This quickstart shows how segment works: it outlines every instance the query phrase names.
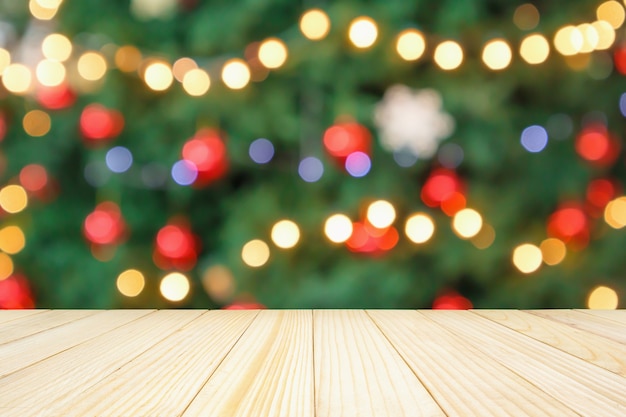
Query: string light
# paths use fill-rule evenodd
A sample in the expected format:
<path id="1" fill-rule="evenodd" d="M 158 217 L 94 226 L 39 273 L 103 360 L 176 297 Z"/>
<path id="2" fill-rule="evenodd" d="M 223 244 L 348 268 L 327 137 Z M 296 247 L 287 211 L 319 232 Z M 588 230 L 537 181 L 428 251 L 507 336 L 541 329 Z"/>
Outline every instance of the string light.
<path id="1" fill-rule="evenodd" d="M 604 213 L 604 218 L 606 223 L 611 227 L 615 229 L 620 229 L 626 227 L 626 196 L 622 196 L 615 199 L 611 201 L 606 205 Z"/>
<path id="2" fill-rule="evenodd" d="M 587 300 L 587 305 L 589 309 L 617 309 L 619 303 L 619 299 L 616 291 L 611 288 L 604 286 L 596 286 L 590 293 Z"/>
<path id="3" fill-rule="evenodd" d="M 160 283 L 160 290 L 161 294 L 166 300 L 174 302 L 179 302 L 183 300 L 188 296 L 190 289 L 190 283 L 188 278 L 183 274 L 179 272 L 172 272 L 163 277 Z"/>
<path id="4" fill-rule="evenodd" d="M 599 42 L 599 37 L 598 33 L 594 27 L 590 24 L 585 23 L 577 26 L 577 30 L 578 29 L 582 35 L 583 41 L 579 51 L 581 53 L 587 53 L 591 52 L 595 49 Z"/>
<path id="5" fill-rule="evenodd" d="M 482 59 L 487 67 L 493 70 L 502 70 L 509 66 L 512 58 L 512 53 L 508 44 L 503 39 L 496 39 L 487 43 L 484 48 L 482 54 Z"/>
<path id="6" fill-rule="evenodd" d="M 453 41 L 444 41 L 437 46 L 435 50 L 434 57 L 435 63 L 442 69 L 447 71 L 456 69 L 460 66 L 463 60 L 463 51 L 460 45 Z"/>
<path id="7" fill-rule="evenodd" d="M 2 82 L 6 89 L 10 92 L 17 95 L 22 95 L 30 92 L 32 85 L 32 74 L 30 69 L 25 65 L 17 63 L 14 63 L 7 66 L 2 73 Z"/>
<path id="8" fill-rule="evenodd" d="M 330 21 L 326 13 L 319 9 L 311 9 L 304 13 L 301 18 L 299 26 L 302 33 L 305 37 L 311 40 L 320 40 L 327 36 L 330 29 Z"/>
<path id="9" fill-rule="evenodd" d="M 294 247 L 298 242 L 300 238 L 300 232 L 299 228 L 295 222 L 288 220 L 281 220 L 274 224 L 271 230 L 271 238 L 275 245 L 280 248 L 287 249 Z"/>
<path id="10" fill-rule="evenodd" d="M 536 271 L 541 265 L 543 259 L 542 252 L 539 247 L 528 243 L 517 246 L 514 250 L 512 259 L 515 266 L 523 273 L 528 274 Z"/>
<path id="11" fill-rule="evenodd" d="M 32 110 L 25 115 L 23 119 L 23 127 L 25 132 L 29 135 L 35 137 L 40 137 L 46 135 L 50 131 L 51 125 L 51 119 L 49 115 L 45 112 L 40 110 Z"/>
<path id="12" fill-rule="evenodd" d="M 149 88 L 155 91 L 163 91 L 168 89 L 171 85 L 174 79 L 171 68 L 166 62 L 160 61 L 154 61 L 147 65 L 144 72 L 144 81 Z"/>
<path id="13" fill-rule="evenodd" d="M 0 251 L 7 253 L 5 254 L 13 255 L 18 253 L 22 251 L 26 244 L 25 236 L 22 230 L 19 226 L 11 225 L 0 229 Z"/>
<path id="14" fill-rule="evenodd" d="M 571 25 L 560 28 L 555 34 L 553 42 L 555 47 L 558 52 L 565 56 L 571 56 L 577 54 L 580 50 L 583 44 L 583 36 L 579 29 Z"/>
<path id="15" fill-rule="evenodd" d="M 374 44 L 378 36 L 378 29 L 375 21 L 368 17 L 363 16 L 353 20 L 350 25 L 349 30 L 349 38 L 353 45 L 361 49 L 368 48 Z"/>
<path id="16" fill-rule="evenodd" d="M 598 35 L 598 42 L 595 48 L 597 50 L 606 50 L 612 47 L 616 36 L 615 31 L 611 25 L 607 22 L 603 20 L 599 20 L 592 23 L 592 26 L 596 31 Z"/>
<path id="17" fill-rule="evenodd" d="M 262 65 L 269 69 L 276 69 L 282 66 L 286 62 L 288 53 L 286 45 L 279 38 L 271 38 L 266 40 L 259 46 L 258 57 Z"/>
<path id="18" fill-rule="evenodd" d="M 270 255 L 270 250 L 268 245 L 263 241 L 259 239 L 255 239 L 248 242 L 243 246 L 241 254 L 242 259 L 245 264 L 251 267 L 255 268 L 260 267 L 264 265 L 268 262 Z"/>
<path id="19" fill-rule="evenodd" d="M 139 295 L 143 290 L 145 286 L 145 279 L 143 274 L 139 271 L 135 269 L 128 269 L 119 274 L 117 278 L 116 285 L 119 292 L 123 295 L 127 297 L 135 297 Z"/>
<path id="20" fill-rule="evenodd" d="M 51 4 L 42 0 L 29 0 L 29 10 L 31 14 L 35 19 L 42 20 L 51 20 L 56 14 L 59 8 L 55 7 L 46 7 L 42 6 L 42 3 L 47 4 Z"/>
<path id="21" fill-rule="evenodd" d="M 0 189 L 0 207 L 6 212 L 12 214 L 18 213 L 24 210 L 28 204 L 28 197 L 24 187 L 17 185 L 8 185 Z"/>
<path id="22" fill-rule="evenodd" d="M 0 252 L 0 281 L 9 278 L 13 274 L 14 270 L 14 265 L 11 257 L 4 253 Z"/>
<path id="23" fill-rule="evenodd" d="M 57 33 L 53 33 L 45 37 L 42 43 L 42 54 L 48 59 L 63 62 L 67 60 L 71 55 L 73 47 L 70 40 L 64 35 Z"/>
<path id="24" fill-rule="evenodd" d="M 84 79 L 88 81 L 97 81 L 104 77 L 107 70 L 107 64 L 103 55 L 98 52 L 90 51 L 91 52 L 86 52 L 79 57 L 77 64 L 78 74 Z"/>
<path id="25" fill-rule="evenodd" d="M 331 242 L 336 243 L 341 243 L 345 242 L 349 239 L 352 234 L 353 230 L 353 225 L 351 220 L 346 215 L 342 214 L 334 214 L 327 218 L 325 222 L 324 228 L 324 232 L 326 236 Z"/>
<path id="26" fill-rule="evenodd" d="M 65 81 L 66 73 L 64 65 L 60 62 L 55 60 L 46 59 L 39 62 L 36 68 L 36 77 L 40 84 L 44 86 L 51 87 L 59 86 Z"/>
<path id="27" fill-rule="evenodd" d="M 210 87 L 210 80 L 209 76 L 207 72 L 201 69 L 192 69 L 186 72 L 183 78 L 182 84 L 184 89 L 189 95 L 194 96 L 201 96 L 207 93 Z"/>
<path id="28" fill-rule="evenodd" d="M 115 64 L 120 71 L 127 72 L 131 72 L 135 71 L 140 67 L 142 59 L 142 55 L 140 51 L 135 47 L 130 45 L 126 45 L 119 48 L 118 49 L 115 54 L 114 59 Z"/>
<path id="29" fill-rule="evenodd" d="M 566 256 L 567 251 L 566 246 L 564 242 L 556 238 L 547 238 L 540 244 L 540 248 L 542 255 L 543 262 L 548 265 L 553 266 L 558 264 L 562 262 Z"/>
<path id="30" fill-rule="evenodd" d="M 619 29 L 625 21 L 626 15 L 624 8 L 618 1 L 611 0 L 605 2 L 601 4 L 597 7 L 596 12 L 597 19 L 601 21 L 605 21 L 611 25 L 615 29 Z"/>
<path id="31" fill-rule="evenodd" d="M 240 59 L 232 59 L 226 62 L 222 70 L 222 79 L 225 85 L 230 88 L 236 90 L 244 88 L 249 83 L 251 75 L 250 70 L 246 63 Z"/>
<path id="32" fill-rule="evenodd" d="M 435 229 L 434 223 L 431 217 L 424 213 L 415 213 L 408 218 L 405 224 L 405 235 L 413 242 L 419 244 L 427 242 L 433 236 Z"/>
<path id="33" fill-rule="evenodd" d="M 402 59 L 409 61 L 414 61 L 419 59 L 423 55 L 426 46 L 423 34 L 415 29 L 406 29 L 398 35 L 396 43 L 396 50 Z"/>
<path id="34" fill-rule="evenodd" d="M 519 52 L 521 57 L 528 63 L 532 65 L 543 63 L 548 58 L 550 50 L 549 42 L 543 35 L 537 34 L 533 34 L 524 38 L 520 46 Z"/>
<path id="35" fill-rule="evenodd" d="M 186 57 L 182 57 L 175 61 L 172 67 L 172 72 L 175 79 L 180 82 L 183 82 L 185 75 L 190 71 L 199 68 L 197 64 L 193 59 Z"/>
<path id="36" fill-rule="evenodd" d="M 384 229 L 390 226 L 394 222 L 396 217 L 396 213 L 395 209 L 391 203 L 387 201 L 383 200 L 377 200 L 369 205 L 366 213 L 366 217 L 369 223 L 373 226 L 380 229 Z"/>
<path id="37" fill-rule="evenodd" d="M 452 223 L 453 229 L 458 236 L 465 239 L 471 238 L 478 234 L 482 227 L 483 223 L 482 217 L 476 210 L 469 208 L 464 208 L 454 215 Z"/>

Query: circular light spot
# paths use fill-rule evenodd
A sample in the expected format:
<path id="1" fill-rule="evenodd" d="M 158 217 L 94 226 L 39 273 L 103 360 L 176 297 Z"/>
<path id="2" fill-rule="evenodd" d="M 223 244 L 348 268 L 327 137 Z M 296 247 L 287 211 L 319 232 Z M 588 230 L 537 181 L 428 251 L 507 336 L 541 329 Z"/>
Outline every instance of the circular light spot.
<path id="1" fill-rule="evenodd" d="M 496 39 L 487 43 L 484 48 L 482 54 L 482 59 L 487 67 L 493 70 L 502 70 L 509 66 L 512 58 L 512 52 L 507 42 L 501 39 Z"/>
<path id="2" fill-rule="evenodd" d="M 514 24 L 521 30 L 532 30 L 538 25 L 540 17 L 539 12 L 533 4 L 527 3 L 517 7 L 514 13 L 513 20 Z"/>
<path id="3" fill-rule="evenodd" d="M 396 213 L 395 209 L 391 203 L 387 201 L 383 200 L 377 200 L 369 205 L 367 209 L 366 216 L 369 223 L 373 226 L 380 229 L 386 228 L 392 225 L 396 217 Z"/>
<path id="4" fill-rule="evenodd" d="M 270 255 L 270 250 L 268 245 L 264 241 L 257 239 L 255 239 L 248 242 L 243 246 L 241 254 L 242 259 L 245 264 L 251 267 L 260 267 L 266 264 L 269 259 Z"/>
<path id="5" fill-rule="evenodd" d="M 459 67 L 463 60 L 463 51 L 460 45 L 453 41 L 444 41 L 436 47 L 434 55 L 434 60 L 439 67 L 444 70 L 453 70 Z"/>
<path id="6" fill-rule="evenodd" d="M 617 309 L 619 303 L 619 299 L 616 291 L 608 287 L 604 286 L 596 286 L 590 293 L 587 300 L 587 305 L 589 309 Z"/>
<path id="7" fill-rule="evenodd" d="M 530 244 L 522 244 L 515 248 L 513 252 L 513 264 L 523 273 L 528 274 L 534 272 L 541 266 L 542 259 L 542 251 L 537 246 Z"/>
<path id="8" fill-rule="evenodd" d="M 107 64 L 103 55 L 97 52 L 90 51 L 82 54 L 78 61 L 77 66 L 78 71 L 81 77 L 89 81 L 96 81 L 101 79 L 105 74 L 107 70 Z"/>
<path id="9" fill-rule="evenodd" d="M 0 76 L 6 68 L 6 67 L 10 65 L 11 61 L 11 56 L 8 50 L 4 49 L 5 48 L 0 48 Z"/>
<path id="10" fill-rule="evenodd" d="M 126 147 L 118 146 L 113 148 L 108 151 L 105 158 L 107 166 L 112 172 L 118 173 L 122 173 L 127 171 L 132 166 L 133 160 L 132 153 Z"/>
<path id="11" fill-rule="evenodd" d="M 9 278 L 13 274 L 14 270 L 14 265 L 12 259 L 7 254 L 0 252 L 0 281 Z"/>
<path id="12" fill-rule="evenodd" d="M 190 288 L 190 283 L 187 277 L 181 273 L 177 272 L 172 272 L 165 276 L 160 283 L 160 291 L 162 296 L 168 301 L 177 302 L 182 301 L 189 294 Z"/>
<path id="13" fill-rule="evenodd" d="M 323 163 L 317 158 L 313 157 L 307 157 L 300 161 L 298 172 L 301 178 L 305 181 L 310 183 L 318 181 L 322 176 L 324 171 Z"/>
<path id="14" fill-rule="evenodd" d="M 548 137 L 547 132 L 543 127 L 536 125 L 525 128 L 521 134 L 520 141 L 523 147 L 529 152 L 534 153 L 541 152 L 546 146 L 548 141 Z"/>
<path id="15" fill-rule="evenodd" d="M 26 243 L 25 236 L 21 228 L 17 226 L 11 225 L 13 226 L 7 226 L 1 229 L 0 230 L 0 250 L 6 253 L 11 255 L 16 254 L 20 252 L 24 249 Z"/>
<path id="16" fill-rule="evenodd" d="M 580 50 L 583 44 L 583 36 L 579 29 L 571 25 L 563 27 L 557 31 L 554 37 L 554 46 L 558 52 L 565 56 L 571 56 L 577 54 Z"/>
<path id="17" fill-rule="evenodd" d="M 334 214 L 325 221 L 324 230 L 326 236 L 331 242 L 338 243 L 342 243 L 348 240 L 352 234 L 353 230 L 353 226 L 352 222 L 346 215 L 340 214 Z"/>
<path id="18" fill-rule="evenodd" d="M 550 47 L 548 41 L 543 35 L 537 34 L 533 34 L 524 38 L 520 46 L 520 50 L 519 51 L 522 58 L 528 63 L 532 65 L 543 63 L 549 57 Z"/>
<path id="19" fill-rule="evenodd" d="M 547 238 L 540 244 L 540 248 L 542 255 L 543 262 L 550 266 L 556 265 L 560 263 L 564 260 L 567 251 L 566 246 L 564 242 L 558 239 L 554 238 Z"/>
<path id="20" fill-rule="evenodd" d="M 267 139 L 263 138 L 259 138 L 254 141 L 250 144 L 249 151 L 249 155 L 251 159 L 255 162 L 259 164 L 264 164 L 270 162 L 274 155 L 274 147 L 272 143 Z"/>
<path id="21" fill-rule="evenodd" d="M 605 222 L 611 227 L 615 229 L 620 229 L 626 226 L 626 196 L 622 196 L 615 199 L 609 202 L 605 208 L 604 215 Z"/>
<path id="22" fill-rule="evenodd" d="M 349 40 L 358 48 L 364 49 L 373 45 L 378 37 L 378 29 L 374 20 L 368 17 L 359 17 L 352 21 L 349 28 Z"/>
<path id="23" fill-rule="evenodd" d="M 408 218 L 405 225 L 405 235 L 413 242 L 419 244 L 427 242 L 433 236 L 435 229 L 434 223 L 431 217 L 424 213 L 415 213 Z"/>
<path id="24" fill-rule="evenodd" d="M 345 169 L 351 176 L 356 177 L 362 177 L 368 174 L 371 168 L 371 161 L 368 155 L 362 152 L 352 152 L 346 159 L 345 164 Z"/>
<path id="25" fill-rule="evenodd" d="M 208 74 L 204 70 L 200 69 L 190 69 L 184 76 L 182 84 L 184 89 L 189 95 L 194 96 L 201 96 L 207 93 L 210 87 L 210 79 Z"/>
<path id="26" fill-rule="evenodd" d="M 279 39 L 275 38 L 271 38 L 266 40 L 260 45 L 258 54 L 259 60 L 266 68 L 273 69 L 281 67 L 286 61 L 288 52 L 285 44 Z"/>
<path id="27" fill-rule="evenodd" d="M 599 21 L 605 21 L 611 25 L 615 29 L 619 29 L 625 21 L 626 15 L 624 8 L 618 1 L 611 0 L 603 3 L 598 6 L 596 10 L 596 16 Z"/>
<path id="28" fill-rule="evenodd" d="M 36 192 L 40 191 L 45 188 L 48 182 L 48 175 L 46 170 L 43 166 L 36 164 L 30 164 L 23 167 L 20 172 L 19 177 L 20 183 L 27 191 Z"/>
<path id="29" fill-rule="evenodd" d="M 214 300 L 221 303 L 225 302 L 231 299 L 235 292 L 235 279 L 230 269 L 222 265 L 215 265 L 206 269 L 202 276 L 202 283 L 205 290 L 210 297 Z"/>
<path id="30" fill-rule="evenodd" d="M 121 47 L 116 51 L 114 59 L 115 60 L 115 64 L 120 71 L 127 72 L 131 72 L 135 71 L 140 67 L 142 59 L 142 55 L 140 51 L 135 47 L 130 45 L 126 45 Z"/>
<path id="31" fill-rule="evenodd" d="M 27 194 L 24 188 L 18 185 L 8 185 L 1 189 L 0 190 L 0 206 L 5 212 L 13 214 L 18 213 L 22 211 L 26 208 L 28 203 L 28 199 Z"/>
<path id="32" fill-rule="evenodd" d="M 7 66 L 2 73 L 2 83 L 9 92 L 20 95 L 28 93 L 32 86 L 32 74 L 29 68 L 22 64 L 14 63 Z"/>
<path id="33" fill-rule="evenodd" d="M 592 23 L 592 26 L 596 31 L 598 35 L 598 41 L 595 50 L 606 50 L 610 48 L 613 44 L 616 36 L 615 31 L 611 25 L 607 22 L 603 20 L 599 20 Z"/>
<path id="34" fill-rule="evenodd" d="M 169 64 L 162 62 L 151 62 L 146 68 L 144 72 L 144 81 L 149 88 L 155 91 L 163 91 L 168 89 L 173 82 L 173 75 Z"/>
<path id="35" fill-rule="evenodd" d="M 579 51 L 581 53 L 587 53 L 591 52 L 595 49 L 599 42 L 599 35 L 595 28 L 590 24 L 582 24 L 577 26 L 577 28 L 581 33 L 583 38 L 583 42 Z"/>
<path id="36" fill-rule="evenodd" d="M 425 50 L 425 41 L 422 33 L 414 29 L 408 29 L 401 32 L 398 36 L 396 44 L 396 50 L 401 58 L 407 61 L 414 61 L 419 59 L 423 54 Z"/>
<path id="37" fill-rule="evenodd" d="M 479 233 L 483 224 L 482 216 L 476 211 L 470 208 L 466 208 L 459 211 L 454 215 L 452 224 L 454 232 L 462 238 L 468 239 L 473 237 Z"/>
<path id="38" fill-rule="evenodd" d="M 51 118 L 47 113 L 40 110 L 32 110 L 25 115 L 23 119 L 23 127 L 25 132 L 29 135 L 35 137 L 40 137 L 46 135 L 50 131 L 51 125 Z"/>
<path id="39" fill-rule="evenodd" d="M 185 160 L 178 160 L 173 166 L 171 171 L 171 175 L 173 179 L 177 184 L 185 186 L 190 185 L 194 183 L 198 176 L 198 170 L 195 164 L 189 161 Z"/>
<path id="40" fill-rule="evenodd" d="M 35 19 L 42 20 L 51 20 L 56 14 L 59 8 L 55 7 L 50 8 L 42 6 L 41 2 L 42 3 L 46 4 L 46 0 L 29 0 L 29 10 L 31 14 Z"/>
<path id="41" fill-rule="evenodd" d="M 299 23 L 301 31 L 305 37 L 311 40 L 319 40 L 325 38 L 330 29 L 330 21 L 326 13 L 319 9 L 310 9 L 302 15 Z"/>
<path id="42" fill-rule="evenodd" d="M 54 33 L 47 36 L 44 39 L 42 43 L 42 53 L 47 59 L 60 61 L 61 62 L 66 61 L 71 55 L 73 48 L 70 40 L 65 35 Z"/>
<path id="43" fill-rule="evenodd" d="M 275 224 L 272 228 L 271 233 L 271 238 L 275 245 L 280 248 L 287 249 L 294 247 L 298 242 L 300 238 L 300 231 L 296 223 L 292 221 L 288 220 L 281 220 Z"/>
<path id="44" fill-rule="evenodd" d="M 40 84 L 47 87 L 53 87 L 58 86 L 64 82 L 66 75 L 66 71 L 64 65 L 60 62 L 46 59 L 39 62 L 36 68 L 36 77 Z"/>
<path id="45" fill-rule="evenodd" d="M 479 232 L 479 233 L 472 237 L 470 241 L 476 248 L 481 249 L 486 249 L 492 245 L 495 240 L 496 236 L 494 228 L 488 224 L 484 224 Z"/>
<path id="46" fill-rule="evenodd" d="M 194 69 L 198 69 L 198 65 L 193 59 L 186 57 L 182 57 L 175 61 L 172 67 L 172 71 L 173 75 L 178 82 L 183 82 L 185 75 L 190 71 Z"/>
<path id="47" fill-rule="evenodd" d="M 249 68 L 245 62 L 239 59 L 232 59 L 226 62 L 222 70 L 222 80 L 226 86 L 232 89 L 242 89 L 249 83 L 251 74 Z"/>
<path id="48" fill-rule="evenodd" d="M 143 274 L 139 271 L 135 269 L 129 269 L 119 274 L 116 284 L 119 292 L 123 295 L 127 297 L 135 297 L 139 295 L 143 290 L 145 286 L 145 279 Z"/>
<path id="49" fill-rule="evenodd" d="M 394 161 L 401 167 L 408 168 L 412 166 L 417 162 L 418 158 L 413 152 L 408 151 L 404 150 L 394 151 L 393 156 Z"/>

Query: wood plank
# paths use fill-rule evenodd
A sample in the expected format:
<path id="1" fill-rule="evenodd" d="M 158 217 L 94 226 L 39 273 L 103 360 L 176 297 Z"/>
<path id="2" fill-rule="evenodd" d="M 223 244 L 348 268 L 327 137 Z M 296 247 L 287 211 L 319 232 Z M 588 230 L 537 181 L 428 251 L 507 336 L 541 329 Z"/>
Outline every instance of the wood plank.
<path id="1" fill-rule="evenodd" d="M 574 310 L 577 311 L 611 320 L 626 325 L 626 310 L 605 310 L 579 309 L 581 310 Z"/>
<path id="2" fill-rule="evenodd" d="M 124 416 L 178 416 L 183 412 L 257 314 L 257 311 L 211 311 L 196 319 L 95 384 L 62 407 L 56 408 L 49 414 L 63 416 L 71 415 Z"/>
<path id="3" fill-rule="evenodd" d="M 185 311 L 184 316 L 175 311 L 160 311 L 154 312 L 130 310 L 114 310 L 88 317 L 75 323 L 89 321 L 97 329 L 106 329 L 102 334 L 42 361 L 6 376 L 0 379 L 0 413 L 2 417 L 54 416 L 49 410 L 61 407 L 101 380 L 205 312 L 203 311 Z M 57 337 L 51 335 L 47 340 L 40 340 L 40 343 L 54 343 Z M 110 323 L 116 321 L 126 323 L 112 330 Z M 38 338 L 39 334 L 19 341 Z M 126 320 L 120 320 L 125 314 Z M 10 343 L 1 346 L 8 346 L 15 343 Z M 47 333 L 54 333 L 54 329 Z M 19 361 L 19 355 L 15 360 Z"/>
<path id="4" fill-rule="evenodd" d="M 127 323 L 149 313 L 149 311 L 129 310 L 108 313 L 100 312 L 94 315 L 80 319 L 62 326 L 58 327 L 4 344 L 0 345 L 0 377 L 7 375 L 71 348 L 103 333 Z M 47 315 L 54 315 L 53 311 L 44 313 Z"/>
<path id="5" fill-rule="evenodd" d="M 312 316 L 312 311 L 265 310 L 260 312 L 246 331 L 195 398 L 183 415 L 188 416 L 290 416 L 307 417 L 314 416 Z"/>
<path id="6" fill-rule="evenodd" d="M 12 341 L 63 325 L 97 313 L 97 310 L 55 310 L 42 314 L 28 315 L 16 320 L 3 324 L 2 329 L 2 333 L 0 333 L 0 344 L 6 343 Z"/>
<path id="7" fill-rule="evenodd" d="M 574 310 L 531 310 L 527 312 L 566 324 L 577 329 L 585 331 L 611 339 L 626 345 L 626 332 L 623 325 L 612 320 Z"/>
<path id="8" fill-rule="evenodd" d="M 419 313 L 463 337 L 465 341 L 524 378 L 581 415 L 588 416 L 608 415 L 626 415 L 626 378 L 554 348 L 480 316 L 462 311 L 423 311 Z"/>
<path id="9" fill-rule="evenodd" d="M 575 329 L 564 324 L 521 311 L 513 310 L 474 310 L 473 313 L 489 319 L 505 326 L 584 360 L 626 377 L 626 345 L 601 337 L 590 337 L 589 333 Z"/>
<path id="10" fill-rule="evenodd" d="M 29 316 L 35 314 L 39 314 L 47 311 L 48 310 L 30 309 L 21 309 L 17 310 L 0 310 L 0 324 L 24 317 Z"/>
<path id="11" fill-rule="evenodd" d="M 526 416 L 531 415 L 576 416 L 573 411 L 518 375 L 469 344 L 456 333 L 450 331 L 415 311 L 372 310 L 367 312 L 388 338 L 444 411 L 449 416 Z"/>
<path id="12" fill-rule="evenodd" d="M 404 361 L 366 313 L 361 310 L 315 310 L 314 315 L 314 347 L 316 410 L 316 417 L 369 416 L 445 416 L 441 409 Z"/>

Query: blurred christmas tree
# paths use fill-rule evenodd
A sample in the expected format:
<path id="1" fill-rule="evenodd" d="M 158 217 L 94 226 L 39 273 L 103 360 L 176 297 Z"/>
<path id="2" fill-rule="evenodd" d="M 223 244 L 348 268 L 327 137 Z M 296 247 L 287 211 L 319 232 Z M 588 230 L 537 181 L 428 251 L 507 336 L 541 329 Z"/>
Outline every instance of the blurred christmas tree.
<path id="1" fill-rule="evenodd" d="M 624 6 L 616 1 L 556 1 L 517 5 L 498 1 L 345 1 L 305 6 L 286 0 L 207 1 L 193 0 L 29 0 L 0 0 L 0 67 L 2 74 L 0 121 L 0 307 L 89 307 L 221 307 L 225 305 L 283 307 L 521 308 L 598 306 L 615 308 L 626 289 L 626 200 L 623 189 L 625 162 L 622 146 L 626 105 L 626 49 L 623 45 Z"/>

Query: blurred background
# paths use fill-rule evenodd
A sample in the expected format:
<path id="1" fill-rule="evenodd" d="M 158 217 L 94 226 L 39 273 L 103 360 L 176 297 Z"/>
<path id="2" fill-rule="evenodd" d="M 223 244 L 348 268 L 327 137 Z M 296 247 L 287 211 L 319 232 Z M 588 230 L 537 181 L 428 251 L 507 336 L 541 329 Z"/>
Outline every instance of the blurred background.
<path id="1" fill-rule="evenodd" d="M 0 308 L 546 308 L 617 308 L 626 291 L 626 161 L 622 143 L 626 126 L 626 43 L 624 3 L 611 0 L 513 2 L 500 0 L 386 1 L 197 0 L 0 0 Z"/>

